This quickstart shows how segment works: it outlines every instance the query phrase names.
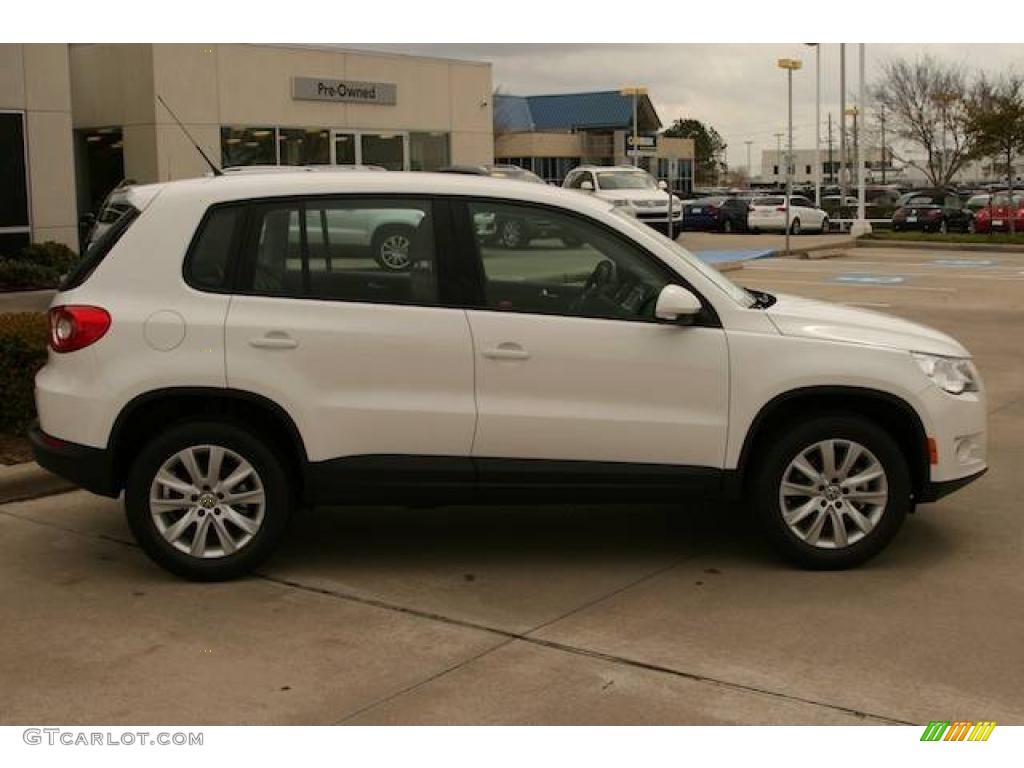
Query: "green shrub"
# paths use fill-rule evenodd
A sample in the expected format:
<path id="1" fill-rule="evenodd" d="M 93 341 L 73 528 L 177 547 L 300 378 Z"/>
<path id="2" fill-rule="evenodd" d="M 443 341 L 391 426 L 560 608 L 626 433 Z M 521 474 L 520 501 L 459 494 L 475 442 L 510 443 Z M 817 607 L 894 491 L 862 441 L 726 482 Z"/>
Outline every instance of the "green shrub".
<path id="1" fill-rule="evenodd" d="M 48 320 L 44 313 L 18 313 L 14 314 L 0 314 L 0 432 L 23 433 L 35 416 L 34 391 L 34 380 L 36 372 L 45 364 L 47 358 Z"/>
<path id="2" fill-rule="evenodd" d="M 11 259 L 0 259 L 0 290 L 26 290 L 50 288 L 56 288 L 62 273 L 50 267 L 30 262 Z"/>
<path id="3" fill-rule="evenodd" d="M 14 255 L 0 256 L 0 290 L 23 290 L 55 288 L 63 275 L 69 271 L 77 261 L 78 257 L 75 252 L 62 243 L 47 241 L 48 242 L 31 244 Z"/>

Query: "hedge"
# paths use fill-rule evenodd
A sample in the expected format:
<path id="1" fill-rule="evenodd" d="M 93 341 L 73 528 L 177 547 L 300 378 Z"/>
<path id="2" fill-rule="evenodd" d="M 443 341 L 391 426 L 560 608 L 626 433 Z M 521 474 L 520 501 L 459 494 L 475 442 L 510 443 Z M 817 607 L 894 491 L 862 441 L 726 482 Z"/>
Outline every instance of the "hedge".
<path id="1" fill-rule="evenodd" d="M 15 255 L 0 256 L 0 290 L 23 290 L 55 288 L 63 275 L 71 269 L 78 259 L 75 252 L 62 243 L 48 242 L 31 244 Z"/>
<path id="2" fill-rule="evenodd" d="M 38 313 L 0 314 L 0 432 L 22 434 L 35 417 L 34 390 L 35 373 L 45 364 L 47 357 L 47 343 L 49 331 L 47 315 Z"/>

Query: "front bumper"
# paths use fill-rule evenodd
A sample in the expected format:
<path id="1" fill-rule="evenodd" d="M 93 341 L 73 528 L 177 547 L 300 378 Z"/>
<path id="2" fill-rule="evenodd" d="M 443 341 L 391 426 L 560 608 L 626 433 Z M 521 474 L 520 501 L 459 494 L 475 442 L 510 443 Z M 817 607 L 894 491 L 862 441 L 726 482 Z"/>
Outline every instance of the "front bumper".
<path id="1" fill-rule="evenodd" d="M 928 481 L 922 489 L 917 501 L 921 503 L 927 503 L 936 501 L 958 490 L 980 478 L 988 471 L 987 466 L 973 474 L 952 480 L 940 481 Z"/>
<path id="2" fill-rule="evenodd" d="M 110 451 L 65 441 L 47 434 L 36 423 L 30 429 L 28 435 L 36 462 L 44 468 L 84 489 L 99 495 L 115 498 L 119 495 L 121 489 L 115 475 L 113 458 Z"/>

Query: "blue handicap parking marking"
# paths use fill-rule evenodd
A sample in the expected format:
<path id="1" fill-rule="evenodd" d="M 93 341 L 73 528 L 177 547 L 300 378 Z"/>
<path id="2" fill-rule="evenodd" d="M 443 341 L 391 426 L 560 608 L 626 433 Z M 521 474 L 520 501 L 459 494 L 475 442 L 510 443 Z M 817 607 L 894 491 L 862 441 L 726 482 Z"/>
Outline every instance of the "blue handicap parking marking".
<path id="1" fill-rule="evenodd" d="M 838 276 L 834 279 L 837 282 L 859 284 L 872 284 L 891 285 L 903 283 L 907 279 L 903 276 L 897 275 L 881 275 L 859 274 L 847 274 Z"/>
<path id="2" fill-rule="evenodd" d="M 965 267 L 985 267 L 996 266 L 1000 263 L 996 260 L 988 259 L 949 258 L 951 259 L 934 259 L 931 263 L 942 266 Z"/>

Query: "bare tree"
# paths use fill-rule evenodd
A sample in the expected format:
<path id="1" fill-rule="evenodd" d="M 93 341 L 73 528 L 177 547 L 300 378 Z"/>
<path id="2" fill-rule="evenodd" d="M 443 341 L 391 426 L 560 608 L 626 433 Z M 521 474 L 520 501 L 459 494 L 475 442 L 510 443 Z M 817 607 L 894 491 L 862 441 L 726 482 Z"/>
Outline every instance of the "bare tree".
<path id="1" fill-rule="evenodd" d="M 901 59 L 884 62 L 880 79 L 872 89 L 874 100 L 886 110 L 887 128 L 906 146 L 920 151 L 923 158 L 894 150 L 893 155 L 898 161 L 921 170 L 935 187 L 945 187 L 965 164 L 974 157 L 976 146 L 975 134 L 970 123 L 967 104 L 969 93 L 968 76 L 962 67 L 945 63 L 926 55 L 911 62 Z"/>
<path id="2" fill-rule="evenodd" d="M 979 153 L 998 157 L 1005 162 L 1006 177 L 1012 193 L 1014 185 L 1014 157 L 1024 151 L 1024 76 L 1012 72 L 994 79 L 982 75 L 971 90 L 968 106 L 969 125 L 975 135 Z M 1012 211 L 1008 217 L 1011 234 L 1015 227 L 1015 216 Z"/>

